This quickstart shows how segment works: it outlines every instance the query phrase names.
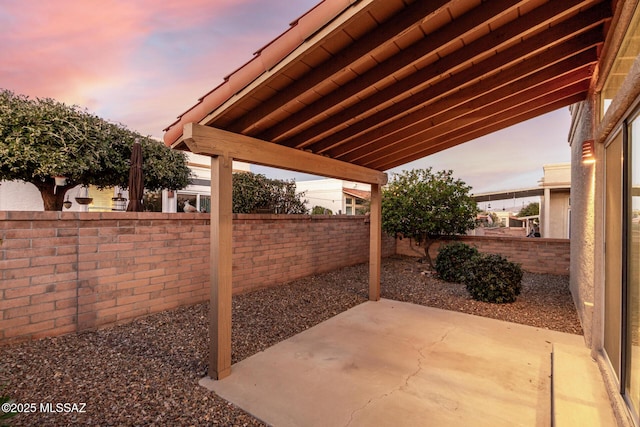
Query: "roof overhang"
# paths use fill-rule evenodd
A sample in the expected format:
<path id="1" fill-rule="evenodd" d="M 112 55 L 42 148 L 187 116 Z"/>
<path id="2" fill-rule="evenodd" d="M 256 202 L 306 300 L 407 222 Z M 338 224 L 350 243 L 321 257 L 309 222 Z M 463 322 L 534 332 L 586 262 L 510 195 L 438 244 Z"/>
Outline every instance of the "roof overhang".
<path id="1" fill-rule="evenodd" d="M 585 99 L 612 16 L 612 1 L 584 0 L 547 1 L 543 0 L 448 0 L 419 1 L 393 0 L 325 0 L 294 23 L 290 29 L 255 55 L 253 59 L 229 76 L 224 83 L 202 97 L 197 104 L 166 129 L 165 143 L 179 149 L 187 149 L 183 135 L 184 124 L 195 123 L 379 171 L 392 168 Z"/>

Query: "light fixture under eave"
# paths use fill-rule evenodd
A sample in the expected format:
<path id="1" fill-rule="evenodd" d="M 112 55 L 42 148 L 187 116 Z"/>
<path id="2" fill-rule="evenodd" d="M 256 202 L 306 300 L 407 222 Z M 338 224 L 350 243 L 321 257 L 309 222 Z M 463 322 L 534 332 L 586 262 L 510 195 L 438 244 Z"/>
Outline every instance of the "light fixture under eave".
<path id="1" fill-rule="evenodd" d="M 587 140 L 582 142 L 582 164 L 591 164 L 596 162 L 595 154 L 595 145 L 594 140 Z"/>

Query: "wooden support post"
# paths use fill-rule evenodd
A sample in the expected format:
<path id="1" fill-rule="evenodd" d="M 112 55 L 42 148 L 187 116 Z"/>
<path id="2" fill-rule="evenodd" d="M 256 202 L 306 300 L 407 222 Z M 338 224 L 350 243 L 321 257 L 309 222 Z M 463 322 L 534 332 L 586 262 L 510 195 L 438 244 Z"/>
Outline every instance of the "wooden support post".
<path id="1" fill-rule="evenodd" d="M 211 240 L 210 263 L 211 272 L 210 295 L 209 324 L 209 355 L 208 376 L 213 379 L 218 380 L 228 376 L 231 372 L 232 291 L 232 158 L 223 156 L 212 156 L 211 161 Z"/>
<path id="2" fill-rule="evenodd" d="M 378 301 L 380 297 L 381 255 L 381 186 L 378 184 L 371 184 L 370 217 L 370 245 L 369 268 L 369 301 Z"/>

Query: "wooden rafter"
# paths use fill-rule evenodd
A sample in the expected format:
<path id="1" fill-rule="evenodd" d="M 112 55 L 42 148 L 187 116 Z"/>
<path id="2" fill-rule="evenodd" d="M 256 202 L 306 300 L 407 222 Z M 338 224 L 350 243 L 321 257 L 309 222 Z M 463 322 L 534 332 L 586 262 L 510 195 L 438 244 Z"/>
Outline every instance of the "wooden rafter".
<path id="1" fill-rule="evenodd" d="M 523 1 L 517 0 L 501 0 L 494 2 L 487 3 L 486 7 L 479 11 L 472 11 L 455 20 L 455 24 L 448 25 L 400 52 L 344 85 L 338 90 L 325 95 L 317 101 L 289 117 L 286 122 L 282 122 L 259 134 L 262 139 L 277 141 L 281 139 L 284 134 L 338 105 L 346 99 L 355 97 L 370 87 L 376 84 L 388 76 L 396 74 L 418 62 L 425 56 L 425 52 L 436 52 L 449 46 L 473 30 L 477 29 L 478 25 L 486 25 L 504 14 L 516 9 Z M 288 147 L 294 144 L 288 142 Z"/>
<path id="2" fill-rule="evenodd" d="M 558 93 L 545 94 L 542 99 L 533 100 L 524 108 L 513 108 L 483 119 L 479 121 L 480 125 L 472 126 L 463 126 L 445 135 L 441 135 L 430 144 L 420 149 L 397 150 L 393 155 L 371 163 L 368 167 L 384 169 L 396 167 L 406 163 L 417 156 L 424 157 L 486 135 L 535 117 L 581 101 L 586 96 L 588 85 L 584 82 L 568 89 L 564 89 Z"/>
<path id="3" fill-rule="evenodd" d="M 406 111 L 407 105 L 419 105 L 419 100 L 412 97 L 412 93 L 423 90 L 430 84 L 445 76 L 458 73 L 472 65 L 477 75 L 480 69 L 486 70 L 477 79 L 506 67 L 551 46 L 559 44 L 591 28 L 598 26 L 610 13 L 606 4 L 597 5 L 570 18 L 517 44 L 512 43 L 530 33 L 532 28 L 539 28 L 554 22 L 560 4 L 570 9 L 564 2 L 550 2 L 526 15 L 527 19 L 518 20 L 473 42 L 454 55 L 448 55 L 431 64 L 426 68 L 412 74 L 394 84 L 379 91 L 374 95 L 353 104 L 339 112 L 289 138 L 277 142 L 290 147 L 310 148 L 314 151 L 323 152 L 312 146 L 316 140 L 321 148 L 334 139 L 331 134 L 349 124 L 347 133 L 355 132 L 355 129 L 370 129 L 372 121 L 379 124 L 396 117 L 399 111 Z M 381 121 L 381 114 L 377 114 L 375 119 L 365 120 L 382 105 L 386 105 L 387 116 Z M 496 51 L 502 47 L 513 45 L 505 50 L 500 51 L 499 58 L 494 58 Z M 350 122 L 351 117 L 359 117 L 358 122 Z M 339 90 L 335 97 L 342 97 L 343 91 Z M 332 99 L 333 104 L 338 103 L 339 99 Z M 600 29 L 600 41 L 602 41 L 602 33 Z M 403 107 L 395 105 L 401 102 Z M 281 122 L 289 124 L 289 120 Z"/>
<path id="4" fill-rule="evenodd" d="M 589 65 L 594 63 L 604 41 L 615 3 L 603 0 L 493 0 L 489 2 L 465 0 L 408 3 L 401 0 L 364 0 L 346 8 L 343 21 L 338 17 L 315 35 L 309 35 L 308 48 L 303 45 L 271 70 L 242 87 L 234 84 L 234 91 L 217 110 L 206 112 L 200 124 L 256 138 L 279 146 L 295 148 L 357 165 L 385 170 L 395 163 L 395 156 L 410 162 L 435 147 L 444 148 L 447 144 L 434 143 L 440 136 L 449 138 L 458 129 L 469 137 L 482 132 L 496 103 L 515 102 L 519 93 L 557 96 L 556 85 L 569 83 L 566 77 L 577 79 L 593 70 Z M 411 144 L 413 155 L 394 156 L 394 150 L 402 148 Z M 506 108 L 518 117 L 523 117 L 520 109 Z M 485 113 L 489 116 L 471 122 L 467 117 L 480 117 Z M 176 145 L 185 147 L 184 138 Z"/>
<path id="5" fill-rule="evenodd" d="M 440 100 L 387 125 L 364 134 L 335 150 L 329 152 L 331 156 L 349 162 L 362 159 L 364 163 L 380 150 L 392 149 L 403 144 L 403 140 L 415 136 L 424 138 L 428 135 L 437 134 L 444 126 L 457 127 L 455 122 L 470 114 L 477 114 L 491 106 L 498 109 L 506 107 L 514 97 L 527 98 L 532 93 L 539 93 L 542 84 L 545 92 L 553 92 L 558 85 L 566 86 L 567 82 L 571 83 L 591 78 L 592 65 L 596 60 L 596 50 L 591 49 L 546 68 L 542 68 L 531 74 L 525 74 L 516 79 L 506 73 L 501 73 L 486 81 L 482 81 L 461 90 L 454 95 Z M 357 147 L 349 152 L 347 147 Z M 527 68 L 517 68 L 521 71 Z"/>
<path id="6" fill-rule="evenodd" d="M 511 67 L 499 73 L 494 73 L 488 76 L 487 69 L 491 69 L 491 65 L 498 67 L 512 62 L 519 55 L 514 55 L 507 51 L 497 55 L 487 64 L 479 64 L 447 79 L 415 95 L 416 102 L 421 101 L 423 109 L 427 108 L 430 114 L 436 114 L 445 109 L 447 105 L 460 105 L 504 85 L 543 69 L 547 66 L 575 55 L 583 49 L 591 49 L 603 40 L 597 28 L 586 33 L 572 39 L 565 43 L 550 47 L 543 53 L 520 62 L 517 67 Z M 330 156 L 340 157 L 355 147 L 362 147 L 380 138 L 414 124 L 425 111 L 419 110 L 409 114 L 402 114 L 406 109 L 403 101 L 398 106 L 394 105 L 389 112 L 383 111 L 345 130 L 337 133 L 310 147 L 321 154 L 327 151 Z M 595 51 L 588 55 L 580 56 L 574 64 L 574 68 L 591 63 L 595 60 Z M 341 141 L 343 145 L 328 151 L 326 147 L 334 147 L 337 141 Z M 441 107 L 431 105 L 435 102 L 440 102 Z M 388 116 L 394 114 L 394 120 L 389 120 Z M 467 86 L 462 86 L 468 82 L 476 82 Z M 429 119 L 428 114 L 420 120 Z M 502 98 L 496 98 L 497 102 Z"/>
<path id="7" fill-rule="evenodd" d="M 384 43 L 388 43 L 407 28 L 418 23 L 423 19 L 448 3 L 444 0 L 433 0 L 428 2 L 418 1 L 408 6 L 390 20 L 379 26 L 371 36 L 361 38 L 353 43 L 348 50 L 341 53 L 322 66 L 289 85 L 286 90 L 277 94 L 252 111 L 244 115 L 237 121 L 229 125 L 227 129 L 234 132 L 241 132 L 245 131 L 257 122 L 287 103 L 292 101 L 321 82 L 331 77 L 362 57 L 368 55 L 372 50 L 377 49 Z"/>

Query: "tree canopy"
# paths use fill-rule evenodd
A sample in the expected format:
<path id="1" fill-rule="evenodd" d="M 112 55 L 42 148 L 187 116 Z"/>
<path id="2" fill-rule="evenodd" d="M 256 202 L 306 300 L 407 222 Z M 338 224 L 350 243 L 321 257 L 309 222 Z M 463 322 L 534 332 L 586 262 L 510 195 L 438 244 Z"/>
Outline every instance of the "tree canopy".
<path id="1" fill-rule="evenodd" d="M 302 199 L 304 193 L 296 193 L 295 181 L 290 181 L 275 179 L 270 179 L 262 174 L 256 174 L 248 172 L 233 173 L 233 213 L 254 213 L 263 211 L 281 214 L 306 214 L 307 210 Z"/>
<path id="2" fill-rule="evenodd" d="M 60 210 L 67 190 L 77 185 L 94 185 L 100 188 L 117 186 L 127 188 L 132 145 L 137 140 L 142 144 L 143 154 L 144 188 L 153 191 L 165 188 L 175 190 L 183 188 L 189 184 L 191 176 L 184 153 L 169 149 L 162 143 L 128 129 L 123 125 L 107 121 L 76 106 L 70 106 L 48 98 L 30 99 L 7 90 L 0 90 L 0 180 L 20 180 L 34 184 L 41 192 L 46 210 Z M 58 188 L 54 195 L 54 179 L 57 175 L 67 177 L 67 185 Z"/>
<path id="3" fill-rule="evenodd" d="M 431 243 L 441 237 L 458 234 L 463 234 L 468 230 L 475 228 L 478 209 L 477 204 L 471 197 L 469 193 L 471 188 L 462 181 L 453 177 L 452 170 L 432 172 L 432 168 L 407 171 L 394 175 L 383 193 L 382 202 L 382 229 L 391 235 L 411 238 L 424 245 L 425 257 L 429 262 L 433 264 L 428 252 Z"/>
<path id="4" fill-rule="evenodd" d="M 540 206 L 538 202 L 532 202 L 527 205 L 520 210 L 517 215 L 519 217 L 532 216 L 539 215 L 540 210 Z"/>

